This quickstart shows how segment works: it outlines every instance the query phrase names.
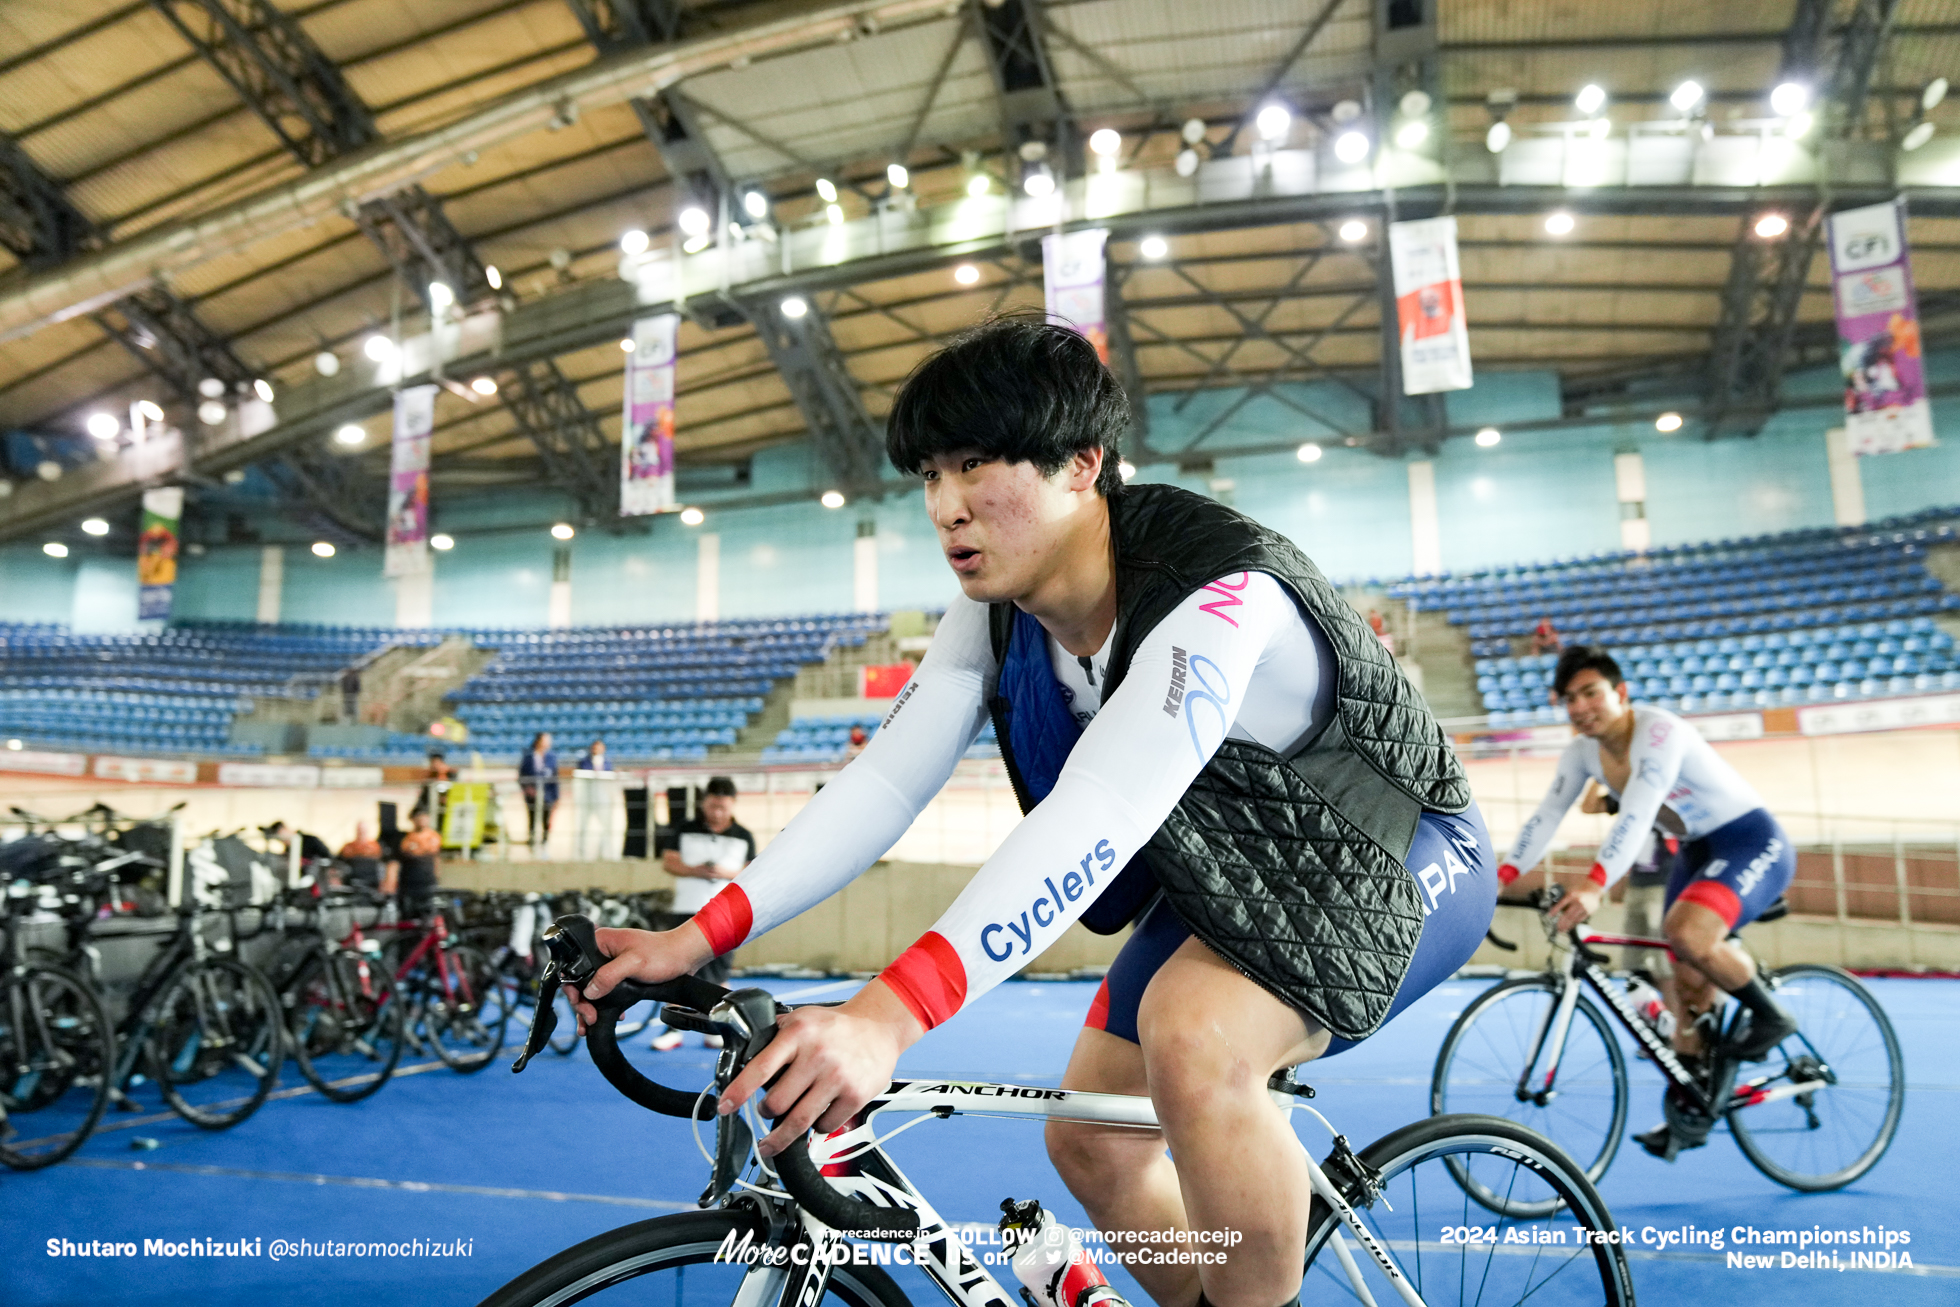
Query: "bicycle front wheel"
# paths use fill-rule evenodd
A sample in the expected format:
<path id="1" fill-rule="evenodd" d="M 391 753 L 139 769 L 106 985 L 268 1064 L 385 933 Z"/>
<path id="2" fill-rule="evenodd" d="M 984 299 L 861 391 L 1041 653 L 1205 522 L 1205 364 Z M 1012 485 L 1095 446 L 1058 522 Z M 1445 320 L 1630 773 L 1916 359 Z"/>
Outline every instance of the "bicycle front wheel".
<path id="1" fill-rule="evenodd" d="M 424 978 L 426 1001 L 426 1029 L 436 1056 L 452 1069 L 467 1075 L 482 1070 L 494 1059 L 504 1044 L 512 1003 L 485 954 L 468 945 L 456 947 L 446 955 L 446 972 L 432 965 Z"/>
<path id="2" fill-rule="evenodd" d="M 0 1163 L 17 1170 L 39 1169 L 60 1162 L 79 1148 L 98 1123 L 108 1101 L 115 1049 L 113 1032 L 94 993 L 78 978 L 58 968 L 30 965 L 0 984 L 0 1109 Z"/>
<path id="3" fill-rule="evenodd" d="M 675 1307 L 776 1307 L 787 1278 L 787 1269 L 714 1260 L 725 1240 L 752 1237 L 754 1247 L 769 1246 L 767 1222 L 756 1214 L 727 1210 L 675 1214 L 646 1221 L 604 1233 L 557 1255 L 515 1278 L 484 1300 L 480 1307 L 559 1307 L 602 1295 L 605 1304 Z M 875 1266 L 838 1265 L 830 1272 L 825 1303 L 831 1307 L 909 1307 L 909 1301 L 887 1273 Z"/>
<path id="4" fill-rule="evenodd" d="M 1903 1108 L 1905 1076 L 1899 1041 L 1877 1000 L 1854 976 L 1834 966 L 1802 964 L 1777 969 L 1769 978 L 1777 1000 L 1799 1020 L 1799 1032 L 1784 1041 L 1764 1064 L 1745 1064 L 1738 1079 L 1736 1102 L 1727 1119 L 1733 1136 L 1748 1160 L 1773 1181 L 1801 1191 L 1827 1191 L 1848 1185 L 1876 1165 L 1896 1135 Z M 1821 1088 L 1748 1106 L 1747 1099 L 1795 1084 L 1821 1083 Z"/>
<path id="5" fill-rule="evenodd" d="M 355 1102 L 374 1094 L 389 1079 L 399 1061 L 404 1041 L 404 1004 L 399 1000 L 384 964 L 352 949 L 329 953 L 317 953 L 302 968 L 289 992 L 288 1029 L 296 1062 L 305 1078 L 324 1096 L 335 1102 Z"/>
<path id="6" fill-rule="evenodd" d="M 1393 1132 L 1361 1152 L 1360 1159 L 1369 1172 L 1369 1189 L 1329 1174 L 1355 1208 L 1364 1228 L 1427 1303 L 1517 1304 L 1628 1307 L 1635 1301 L 1631 1273 L 1606 1206 L 1576 1163 L 1549 1141 L 1514 1122 L 1495 1117 L 1458 1115 L 1428 1118 Z M 1359 1295 L 1340 1254 L 1345 1249 L 1357 1275 L 1377 1303 L 1397 1301 L 1399 1295 L 1371 1251 L 1360 1245 L 1327 1204 L 1315 1197 L 1308 1226 L 1306 1282 L 1300 1301 L 1326 1302 Z M 1547 1204 L 1564 1215 L 1554 1226 L 1526 1227 L 1493 1225 L 1456 1177 L 1467 1172 L 1477 1186 L 1510 1202 Z"/>
<path id="7" fill-rule="evenodd" d="M 152 1008 L 147 1050 L 151 1071 L 167 1104 L 186 1120 L 204 1129 L 227 1129 L 252 1116 L 275 1084 L 284 1058 L 285 1040 L 281 1004 L 269 981 L 255 969 L 232 957 L 210 957 L 182 966 L 163 989 Z"/>
<path id="8" fill-rule="evenodd" d="M 1585 993 L 1579 994 L 1563 1047 L 1555 1060 L 1548 1047 L 1547 1021 L 1559 1002 L 1559 992 L 1546 977 L 1530 977 L 1499 984 L 1479 995 L 1461 1014 L 1441 1046 L 1432 1076 L 1432 1114 L 1482 1113 L 1513 1120 L 1552 1141 L 1580 1164 L 1588 1180 L 1597 1182 L 1610 1165 L 1620 1144 L 1628 1112 L 1629 1087 L 1624 1057 L 1609 1021 Z M 1519 1219 L 1541 1219 L 1557 1209 L 1551 1198 L 1521 1204 L 1479 1187 L 1466 1171 L 1462 1178 L 1474 1200 L 1496 1214 Z"/>

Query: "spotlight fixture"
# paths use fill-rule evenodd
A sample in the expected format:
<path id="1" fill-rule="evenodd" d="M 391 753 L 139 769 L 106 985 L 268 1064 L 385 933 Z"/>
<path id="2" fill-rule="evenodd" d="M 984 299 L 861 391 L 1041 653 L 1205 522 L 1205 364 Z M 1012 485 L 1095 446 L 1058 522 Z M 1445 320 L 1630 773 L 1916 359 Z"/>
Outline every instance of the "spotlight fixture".
<path id="1" fill-rule="evenodd" d="M 677 216 L 677 224 L 684 235 L 691 237 L 705 236 L 710 230 L 712 223 L 706 210 L 698 206 L 690 205 L 682 209 Z"/>
<path id="2" fill-rule="evenodd" d="M 560 522 L 553 525 L 550 529 L 551 536 L 560 541 L 567 541 L 572 539 L 576 533 L 574 527 L 567 523 Z"/>
<path id="3" fill-rule="evenodd" d="M 980 280 L 980 271 L 974 264 L 961 264 L 954 270 L 954 279 L 961 286 L 972 286 Z"/>
<path id="4" fill-rule="evenodd" d="M 114 440 L 120 431 L 120 425 L 115 417 L 107 413 L 97 412 L 87 417 L 85 425 L 88 434 L 98 440 Z"/>
<path id="5" fill-rule="evenodd" d="M 335 546 L 330 542 L 322 540 L 314 542 L 311 546 L 312 555 L 324 559 L 334 557 L 337 551 Z"/>
<path id="6" fill-rule="evenodd" d="M 1113 129 L 1105 127 L 1097 130 L 1091 134 L 1088 144 L 1093 153 L 1104 158 L 1114 158 L 1121 150 L 1121 135 Z"/>
<path id="7" fill-rule="evenodd" d="M 1790 116 L 1784 125 L 1784 133 L 1787 138 L 1798 139 L 1808 135 L 1815 123 L 1815 114 L 1806 110 Z"/>
<path id="8" fill-rule="evenodd" d="M 1925 85 L 1920 98 L 1920 107 L 1923 112 L 1930 112 L 1942 103 L 1949 91 L 1949 80 L 1944 77 L 1936 77 Z"/>
<path id="9" fill-rule="evenodd" d="M 453 537 L 445 533 L 436 533 L 429 538 L 430 547 L 441 552 L 446 552 L 454 548 L 455 542 Z"/>
<path id="10" fill-rule="evenodd" d="M 622 351 L 628 353 L 634 352 L 636 348 L 636 343 L 633 338 L 629 337 L 620 339 L 619 346 Z"/>
<path id="11" fill-rule="evenodd" d="M 1497 428 L 1488 426 L 1481 429 L 1475 434 L 1474 441 L 1479 447 L 1488 448 L 1496 446 L 1501 440 L 1501 434 Z"/>
<path id="12" fill-rule="evenodd" d="M 1334 151 L 1338 161 L 1349 164 L 1358 164 L 1366 159 L 1371 149 L 1371 142 L 1366 134 L 1358 130 L 1348 130 L 1340 134 L 1335 140 Z"/>
<path id="13" fill-rule="evenodd" d="M 275 393 L 272 386 L 267 380 L 260 378 L 253 382 L 253 391 L 261 401 L 269 404 L 273 402 Z"/>
<path id="14" fill-rule="evenodd" d="M 711 237 L 705 233 L 688 238 L 682 245 L 683 254 L 696 254 L 708 248 L 712 243 Z"/>
<path id="15" fill-rule="evenodd" d="M 1612 125 L 1611 120 L 1604 117 L 1593 119 L 1589 127 L 1589 135 L 1594 139 L 1603 140 L 1610 134 Z"/>
<path id="16" fill-rule="evenodd" d="M 391 339 L 384 335 L 376 334 L 368 337 L 363 346 L 363 352 L 369 360 L 379 364 L 389 363 L 397 354 L 397 347 Z"/>
<path id="17" fill-rule="evenodd" d="M 499 268 L 494 265 L 487 265 L 484 270 L 487 284 L 494 290 L 502 289 L 503 284 L 503 278 Z"/>
<path id="18" fill-rule="evenodd" d="M 136 407 L 145 419 L 152 422 L 163 422 L 166 416 L 163 409 L 153 401 L 147 399 L 138 402 Z"/>
<path id="19" fill-rule="evenodd" d="M 886 177 L 891 187 L 895 189 L 905 189 L 909 184 L 909 170 L 901 163 L 893 162 L 886 168 Z"/>
<path id="20" fill-rule="evenodd" d="M 313 362 L 317 374 L 326 377 L 336 376 L 340 368 L 341 364 L 337 354 L 330 350 L 323 350 L 316 354 Z"/>
<path id="21" fill-rule="evenodd" d="M 491 396 L 496 394 L 498 390 L 498 384 L 492 376 L 484 375 L 473 379 L 470 384 L 470 389 L 480 396 Z"/>
<path id="22" fill-rule="evenodd" d="M 1026 173 L 1023 180 L 1023 187 L 1027 195 L 1037 199 L 1044 198 L 1052 194 L 1056 187 L 1055 177 L 1046 161 L 1033 164 Z"/>
<path id="23" fill-rule="evenodd" d="M 202 397 L 212 399 L 222 398 L 227 393 L 227 387 L 221 379 L 214 377 L 206 377 L 198 383 L 198 392 Z"/>
<path id="24" fill-rule="evenodd" d="M 809 310 L 808 302 L 800 296 L 790 296 L 781 301 L 780 308 L 784 317 L 792 319 L 800 319 L 806 316 Z"/>
<path id="25" fill-rule="evenodd" d="M 759 190 L 751 190 L 744 193 L 742 200 L 743 209 L 749 218 L 760 221 L 767 216 L 769 209 L 768 197 Z"/>
<path id="26" fill-rule="evenodd" d="M 1291 129 L 1292 115 L 1284 105 L 1270 104 L 1259 110 L 1255 122 L 1260 138 L 1272 144 L 1285 139 Z"/>
<path id="27" fill-rule="evenodd" d="M 1760 216 L 1755 223 L 1753 229 L 1756 236 L 1765 239 L 1773 239 L 1782 235 L 1788 231 L 1790 225 L 1787 218 L 1779 212 L 1769 212 Z"/>
<path id="28" fill-rule="evenodd" d="M 106 536 L 110 530 L 110 524 L 105 520 L 98 517 L 93 517 L 84 520 L 80 525 L 83 532 L 92 536 Z"/>
<path id="29" fill-rule="evenodd" d="M 348 447 L 355 447 L 365 443 L 367 436 L 365 429 L 358 424 L 348 423 L 337 428 L 333 437 L 337 444 Z"/>
<path id="30" fill-rule="evenodd" d="M 815 183 L 815 189 L 820 199 L 826 203 L 835 203 L 838 195 L 836 186 L 829 179 L 819 177 Z"/>
<path id="31" fill-rule="evenodd" d="M 1182 150 L 1175 156 L 1174 169 L 1178 176 L 1188 178 L 1195 174 L 1199 167 L 1201 161 L 1198 152 L 1192 148 L 1187 148 Z"/>
<path id="32" fill-rule="evenodd" d="M 832 203 L 826 206 L 826 219 L 830 225 L 841 225 L 844 221 L 844 214 L 840 204 Z"/>
<path id="33" fill-rule="evenodd" d="M 1671 433 L 1680 429 L 1683 424 L 1683 417 L 1677 412 L 1668 411 L 1658 416 L 1655 421 L 1655 428 L 1662 433 Z"/>
<path id="34" fill-rule="evenodd" d="M 680 520 L 687 526 L 698 526 L 704 521 L 705 515 L 701 509 L 689 506 L 681 511 Z"/>
<path id="35" fill-rule="evenodd" d="M 201 422 L 210 426 L 218 425 L 225 420 L 228 410 L 222 402 L 217 400 L 205 400 L 198 405 L 197 414 Z"/>
<path id="36" fill-rule="evenodd" d="M 1579 114 L 1589 118 L 1598 114 L 1606 103 L 1607 95 L 1603 88 L 1596 84 L 1589 83 L 1582 88 L 1575 97 L 1574 105 Z"/>
<path id="37" fill-rule="evenodd" d="M 1296 458 L 1303 463 L 1313 463 L 1318 461 L 1322 458 L 1324 451 L 1320 445 L 1312 442 L 1301 444 L 1296 451 Z"/>
<path id="38" fill-rule="evenodd" d="M 988 194 L 991 189 L 991 180 L 986 174 L 976 172 L 968 178 L 965 189 L 968 196 L 972 198 L 979 198 Z"/>
<path id="39" fill-rule="evenodd" d="M 44 459 L 36 464 L 35 473 L 42 481 L 51 482 L 59 480 L 64 472 L 62 464 L 52 459 Z"/>
<path id="40" fill-rule="evenodd" d="M 1143 237 L 1139 243 L 1139 254 L 1146 260 L 1160 260 L 1168 255 L 1168 242 L 1163 236 L 1153 234 Z"/>
<path id="41" fill-rule="evenodd" d="M 1192 117 L 1183 123 L 1180 130 L 1180 137 L 1186 145 L 1194 146 L 1205 138 L 1207 126 L 1202 118 Z"/>
<path id="42" fill-rule="evenodd" d="M 1121 460 L 1118 465 L 1119 477 L 1126 482 L 1136 476 L 1137 468 L 1126 460 Z"/>
<path id="43" fill-rule="evenodd" d="M 1429 124 L 1423 119 L 1411 119 L 1398 127 L 1395 134 L 1396 145 L 1405 150 L 1417 149 L 1429 136 Z"/>
<path id="44" fill-rule="evenodd" d="M 1691 111 L 1704 100 L 1705 90 L 1697 81 L 1687 80 L 1676 87 L 1669 97 L 1670 103 L 1679 111 L 1685 114 Z"/>
<path id="45" fill-rule="evenodd" d="M 1360 219 L 1350 219 L 1343 222 L 1338 229 L 1339 238 L 1343 241 L 1351 244 L 1360 242 L 1368 236 L 1368 225 Z"/>
<path id="46" fill-rule="evenodd" d="M 1771 92 L 1770 103 L 1772 110 L 1779 116 L 1788 117 L 1804 110 L 1809 105 L 1810 91 L 1808 87 L 1796 82 L 1785 82 L 1780 84 Z"/>
<path id="47" fill-rule="evenodd" d="M 1914 151 L 1926 144 L 1935 133 L 1935 125 L 1929 121 L 1921 121 L 1910 129 L 1900 141 L 1900 148 L 1905 151 Z"/>
<path id="48" fill-rule="evenodd" d="M 51 541 L 43 544 L 43 551 L 47 556 L 58 559 L 67 557 L 69 552 L 67 545 L 58 541 Z"/>
<path id="49" fill-rule="evenodd" d="M 454 292 L 446 283 L 439 281 L 428 284 L 428 302 L 432 311 L 440 312 L 452 306 L 455 302 Z"/>
<path id="50" fill-rule="evenodd" d="M 845 505 L 845 497 L 841 492 L 834 490 L 828 490 L 822 495 L 820 501 L 823 506 L 828 509 L 839 509 Z"/>
<path id="51" fill-rule="evenodd" d="M 1486 133 L 1486 146 L 1489 153 L 1500 154 L 1509 146 L 1514 132 L 1507 122 L 1499 121 L 1492 124 Z"/>
<path id="52" fill-rule="evenodd" d="M 1544 228 L 1550 235 L 1563 236 L 1568 234 L 1574 229 L 1575 219 L 1569 211 L 1560 210 L 1549 214 L 1544 221 Z"/>
<path id="53" fill-rule="evenodd" d="M 629 256 L 638 256 L 645 253 L 650 245 L 650 238 L 644 230 L 635 228 L 627 231 L 620 236 L 619 245 L 622 252 Z"/>

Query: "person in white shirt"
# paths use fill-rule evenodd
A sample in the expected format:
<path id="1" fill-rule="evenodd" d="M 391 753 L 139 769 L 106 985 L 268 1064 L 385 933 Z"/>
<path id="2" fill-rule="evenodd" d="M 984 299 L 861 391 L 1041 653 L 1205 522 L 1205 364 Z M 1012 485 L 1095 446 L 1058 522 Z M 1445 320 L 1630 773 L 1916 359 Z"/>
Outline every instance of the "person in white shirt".
<path id="1" fill-rule="evenodd" d="M 737 791 L 731 778 L 724 776 L 710 777 L 698 802 L 696 818 L 675 824 L 673 842 L 662 851 L 662 867 L 676 879 L 668 928 L 674 928 L 692 918 L 728 881 L 734 879 L 757 855 L 753 834 L 733 820 Z M 718 956 L 697 970 L 700 976 L 716 984 L 726 984 L 732 967 L 728 956 Z M 683 1032 L 658 1026 L 649 1044 L 656 1051 L 670 1051 L 683 1045 Z M 719 1036 L 704 1036 L 708 1047 L 720 1047 Z"/>

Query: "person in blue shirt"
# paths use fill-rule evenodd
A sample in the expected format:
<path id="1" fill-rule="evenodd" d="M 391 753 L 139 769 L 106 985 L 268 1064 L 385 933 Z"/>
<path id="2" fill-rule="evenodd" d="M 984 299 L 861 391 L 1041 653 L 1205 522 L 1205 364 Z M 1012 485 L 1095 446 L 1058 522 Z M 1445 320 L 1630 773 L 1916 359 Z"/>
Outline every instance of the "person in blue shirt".
<path id="1" fill-rule="evenodd" d="M 527 812 L 527 829 L 532 843 L 541 843 L 549 836 L 552 813 L 559 798 L 558 779 L 558 762 L 552 748 L 552 736 L 547 732 L 540 732 L 535 736 L 530 748 L 519 762 L 518 777 Z"/>
<path id="2" fill-rule="evenodd" d="M 577 770 L 607 772 L 613 769 L 607 754 L 606 743 L 601 739 L 593 741 L 585 754 L 580 757 L 577 763 Z"/>

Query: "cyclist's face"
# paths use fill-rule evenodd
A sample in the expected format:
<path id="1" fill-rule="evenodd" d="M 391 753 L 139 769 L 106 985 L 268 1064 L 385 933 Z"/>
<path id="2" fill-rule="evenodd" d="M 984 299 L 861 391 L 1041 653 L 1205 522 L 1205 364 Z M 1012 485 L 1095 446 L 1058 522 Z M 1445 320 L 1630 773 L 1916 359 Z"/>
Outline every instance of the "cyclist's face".
<path id="1" fill-rule="evenodd" d="M 1102 462 L 1100 450 L 1078 455 L 1051 477 L 1044 477 L 1031 462 L 1013 463 L 969 450 L 939 455 L 921 466 L 927 507 L 945 554 L 967 596 L 979 602 L 1003 602 L 1025 597 L 1067 560 L 1062 556 L 1080 514 L 1100 501 L 1094 487 Z"/>
<path id="2" fill-rule="evenodd" d="M 1616 687 L 1598 671 L 1588 668 L 1577 673 L 1568 683 L 1562 700 L 1574 730 L 1583 736 L 1598 737 L 1616 721 L 1627 706 L 1627 691 L 1624 684 Z"/>

